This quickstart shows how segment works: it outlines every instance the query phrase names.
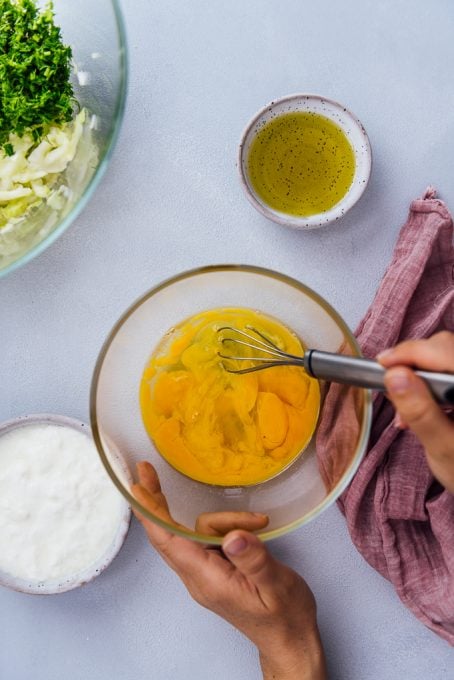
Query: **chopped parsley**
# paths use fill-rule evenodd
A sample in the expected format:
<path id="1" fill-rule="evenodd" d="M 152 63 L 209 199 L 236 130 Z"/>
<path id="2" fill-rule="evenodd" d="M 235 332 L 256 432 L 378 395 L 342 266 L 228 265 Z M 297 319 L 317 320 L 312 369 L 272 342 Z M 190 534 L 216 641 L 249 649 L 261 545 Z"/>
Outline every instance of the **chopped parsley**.
<path id="1" fill-rule="evenodd" d="M 54 15 L 52 2 L 48 3 L 44 9 L 39 9 L 35 0 L 0 0 L 0 146 L 6 155 L 10 155 L 15 151 L 8 141 L 11 132 L 21 136 L 28 131 L 38 143 L 51 124 L 63 123 L 72 120 L 74 96 L 70 80 L 72 51 L 70 47 L 63 44 L 60 30 L 54 23 Z"/>
<path id="2" fill-rule="evenodd" d="M 3 147 L 3 149 L 6 155 L 8 156 L 12 156 L 14 153 L 14 149 L 11 143 L 5 143 Z"/>

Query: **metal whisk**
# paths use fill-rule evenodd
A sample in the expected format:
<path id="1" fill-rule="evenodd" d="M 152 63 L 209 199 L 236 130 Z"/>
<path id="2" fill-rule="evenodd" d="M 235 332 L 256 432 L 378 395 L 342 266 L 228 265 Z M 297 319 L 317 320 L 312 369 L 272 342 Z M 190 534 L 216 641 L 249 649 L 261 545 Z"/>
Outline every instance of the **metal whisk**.
<path id="1" fill-rule="evenodd" d="M 252 356 L 239 353 L 232 354 L 218 353 L 224 368 L 228 373 L 244 374 L 282 365 L 291 365 L 300 366 L 312 377 L 328 381 L 385 391 L 384 381 L 385 369 L 376 361 L 359 357 L 349 356 L 312 349 L 307 349 L 302 357 L 284 352 L 262 333 L 251 326 L 246 326 L 248 332 L 229 326 L 225 326 L 218 329 L 223 348 L 230 346 L 245 347 L 256 352 L 258 356 Z M 454 374 L 415 370 L 415 373 L 425 381 L 439 403 L 454 406 Z M 253 362 L 253 365 L 242 369 L 232 368 L 228 362 Z M 225 336 L 226 331 L 230 334 Z"/>

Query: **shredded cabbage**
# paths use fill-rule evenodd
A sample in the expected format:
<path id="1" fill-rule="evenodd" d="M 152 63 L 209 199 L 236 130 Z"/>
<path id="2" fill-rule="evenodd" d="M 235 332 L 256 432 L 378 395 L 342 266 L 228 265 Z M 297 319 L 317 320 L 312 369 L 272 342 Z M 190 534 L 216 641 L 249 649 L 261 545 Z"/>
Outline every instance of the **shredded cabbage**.
<path id="1" fill-rule="evenodd" d="M 10 157 L 0 150 L 0 232 L 9 231 L 25 217 L 31 209 L 45 201 L 52 207 L 59 205 L 67 187 L 62 185 L 54 187 L 59 176 L 73 159 L 83 132 L 87 111 L 83 108 L 73 121 L 59 125 L 52 126 L 45 137 L 37 144 L 29 133 L 20 137 L 12 133 L 8 140 L 15 152 Z"/>

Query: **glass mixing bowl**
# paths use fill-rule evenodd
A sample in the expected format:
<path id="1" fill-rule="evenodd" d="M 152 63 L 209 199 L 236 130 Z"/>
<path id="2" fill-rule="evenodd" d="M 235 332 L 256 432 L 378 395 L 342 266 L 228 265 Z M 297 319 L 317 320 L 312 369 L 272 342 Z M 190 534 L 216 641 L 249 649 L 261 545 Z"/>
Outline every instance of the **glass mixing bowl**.
<path id="1" fill-rule="evenodd" d="M 278 476 L 260 484 L 242 487 L 220 487 L 194 481 L 175 470 L 157 452 L 143 425 L 139 402 L 139 389 L 142 373 L 153 351 L 167 331 L 183 320 L 199 312 L 220 307 L 247 307 L 276 318 L 292 329 L 303 340 L 307 347 L 359 356 L 360 352 L 354 337 L 343 320 L 322 297 L 303 284 L 279 273 L 250 266 L 223 265 L 198 269 L 175 276 L 152 289 L 130 307 L 114 327 L 100 352 L 92 381 L 90 410 L 93 436 L 104 466 L 117 487 L 134 508 L 158 524 L 180 535 L 208 543 L 221 544 L 222 538 L 194 532 L 196 519 L 201 513 L 224 511 L 248 511 L 266 513 L 269 517 L 269 525 L 257 535 L 264 540 L 280 536 L 313 519 L 336 500 L 352 478 L 365 452 L 371 422 L 371 401 L 369 391 L 349 386 L 321 385 L 324 396 L 316 433 L 302 455 Z M 130 478 L 137 478 L 135 464 L 144 459 L 150 461 L 156 469 L 173 518 L 179 527 L 158 517 L 140 504 L 130 493 Z"/>
<path id="2" fill-rule="evenodd" d="M 61 29 L 63 42 L 72 48 L 74 66 L 72 76 L 75 96 L 81 107 L 85 107 L 91 116 L 87 130 L 78 145 L 76 155 L 59 179 L 70 189 L 62 198 L 58 206 L 51 207 L 43 203 L 27 215 L 24 221 L 10 230 L 0 230 L 0 276 L 4 275 L 29 261 L 50 245 L 65 231 L 86 205 L 97 186 L 109 162 L 123 116 L 126 94 L 127 66 L 127 53 L 124 26 L 117 0 L 79 0 L 75 3 L 64 0 L 54 0 L 55 22 Z M 44 6 L 44 1 L 37 4 Z"/>

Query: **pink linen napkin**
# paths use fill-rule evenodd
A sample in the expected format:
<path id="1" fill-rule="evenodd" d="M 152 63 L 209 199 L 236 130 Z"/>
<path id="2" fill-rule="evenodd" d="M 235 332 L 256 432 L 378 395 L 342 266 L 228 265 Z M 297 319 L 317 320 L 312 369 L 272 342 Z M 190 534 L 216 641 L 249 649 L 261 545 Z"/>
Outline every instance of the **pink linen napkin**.
<path id="1" fill-rule="evenodd" d="M 430 473 L 421 444 L 411 432 L 398 430 L 393 423 L 395 413 L 392 405 L 382 393 L 375 395 L 373 401 L 373 420 L 368 451 L 355 477 L 338 502 L 345 516 L 353 542 L 367 561 L 393 584 L 401 600 L 422 622 L 454 646 L 454 497 L 441 487 Z M 372 305 L 355 333 L 365 357 L 373 358 L 382 350 L 410 338 L 425 338 L 442 329 L 454 330 L 454 266 L 453 221 L 443 202 L 435 198 L 435 190 L 428 188 L 423 198 L 412 202 L 408 219 L 400 232 L 392 260 L 385 274 Z M 350 428 L 355 427 L 353 404 L 340 398 L 344 387 L 332 383 L 327 390 L 317 442 L 320 469 L 329 487 L 337 473 L 328 452 L 339 445 L 332 428 L 333 419 L 341 418 Z"/>

